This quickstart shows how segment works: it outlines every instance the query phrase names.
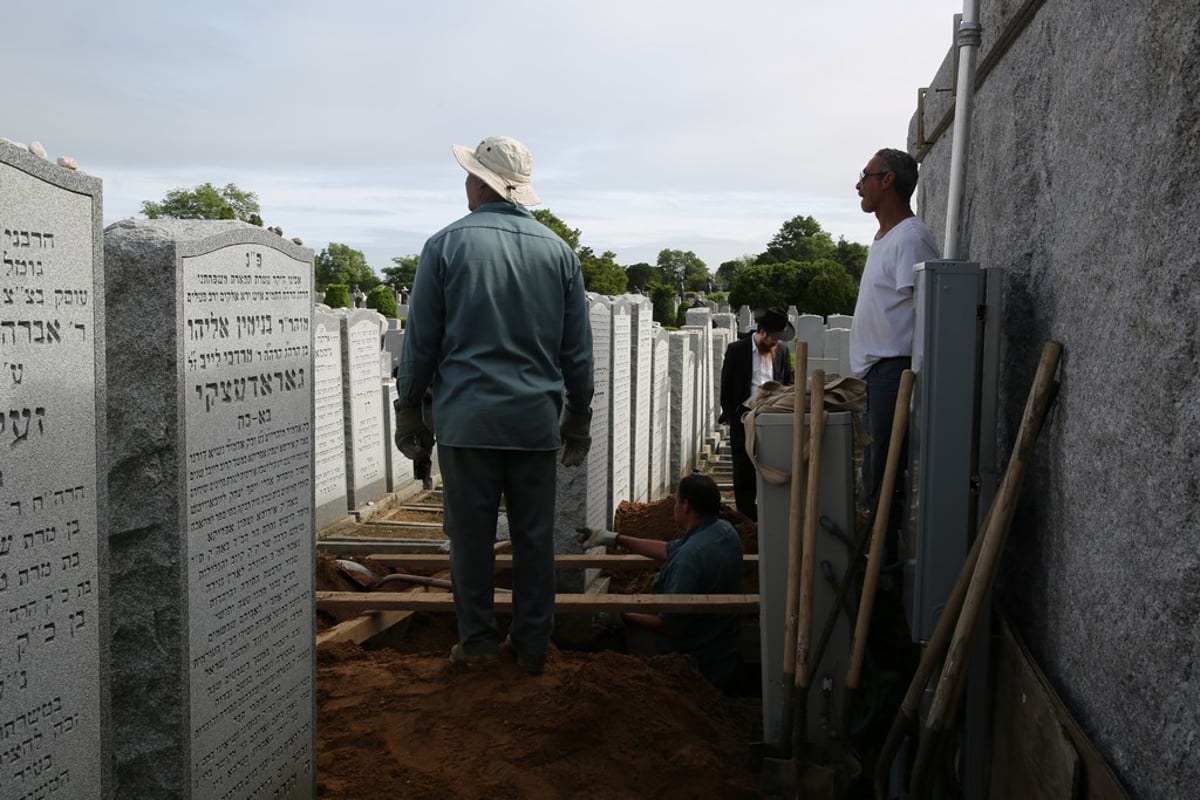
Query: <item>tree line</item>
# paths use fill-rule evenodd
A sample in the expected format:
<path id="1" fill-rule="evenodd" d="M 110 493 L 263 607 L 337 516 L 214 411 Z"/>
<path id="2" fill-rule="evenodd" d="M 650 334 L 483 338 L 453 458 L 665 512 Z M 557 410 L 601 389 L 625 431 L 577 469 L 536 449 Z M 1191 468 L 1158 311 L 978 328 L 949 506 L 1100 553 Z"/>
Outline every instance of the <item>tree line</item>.
<path id="1" fill-rule="evenodd" d="M 565 241 L 580 261 L 587 290 L 607 296 L 639 291 L 652 301 L 654 319 L 669 327 L 677 327 L 687 306 L 701 297 L 727 301 L 734 309 L 743 305 L 755 308 L 796 306 L 800 312 L 817 314 L 852 313 L 869 248 L 841 237 L 836 241 L 813 217 L 800 215 L 786 221 L 762 252 L 721 263 L 714 272 L 691 250 L 662 249 L 653 265 L 644 262 L 622 266 L 611 249 L 598 254 L 582 242 L 582 231 L 571 227 L 547 208 L 532 211 L 535 218 Z M 367 293 L 367 305 L 389 315 L 395 315 L 395 292 L 412 287 L 420 257 L 415 254 L 393 257 L 391 266 L 382 268 L 377 276 L 362 252 L 342 243 L 329 243 L 314 258 L 316 288 L 326 292 L 326 304 L 348 307 L 354 289 Z M 263 222 L 257 196 L 230 183 L 219 189 L 209 182 L 190 189 L 173 189 L 159 202 L 143 201 L 142 211 L 148 218 L 209 219 L 238 219 L 261 227 Z"/>

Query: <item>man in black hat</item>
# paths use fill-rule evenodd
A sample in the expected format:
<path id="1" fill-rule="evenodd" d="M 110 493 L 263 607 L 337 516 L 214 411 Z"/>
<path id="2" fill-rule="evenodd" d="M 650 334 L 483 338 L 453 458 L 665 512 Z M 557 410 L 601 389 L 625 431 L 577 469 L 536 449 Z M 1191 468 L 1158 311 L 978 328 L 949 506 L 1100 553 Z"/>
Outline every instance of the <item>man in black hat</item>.
<path id="1" fill-rule="evenodd" d="M 742 419 L 763 383 L 773 380 L 785 384 L 794 383 L 794 371 L 786 343 L 794 338 L 795 331 L 786 314 L 778 308 L 771 308 L 756 314 L 757 330 L 730 344 L 726 350 L 722 366 L 720 395 L 721 415 L 718 422 L 729 424 L 735 499 L 736 506 L 741 513 L 757 521 L 755 469 L 745 449 L 745 432 Z"/>

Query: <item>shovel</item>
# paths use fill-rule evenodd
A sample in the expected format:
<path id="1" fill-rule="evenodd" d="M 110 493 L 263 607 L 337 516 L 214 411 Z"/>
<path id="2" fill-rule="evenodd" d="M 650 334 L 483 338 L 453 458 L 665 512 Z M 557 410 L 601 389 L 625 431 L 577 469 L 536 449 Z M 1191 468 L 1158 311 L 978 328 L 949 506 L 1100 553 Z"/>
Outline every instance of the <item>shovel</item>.
<path id="1" fill-rule="evenodd" d="M 794 385 L 794 397 L 789 516 L 789 542 L 786 585 L 785 626 L 782 679 L 783 692 L 781 712 L 781 737 L 777 746 L 760 742 L 751 749 L 763 753 L 761 781 L 767 794 L 782 793 L 790 786 L 794 791 L 794 770 L 792 762 L 793 701 L 796 654 L 797 622 L 795 611 L 798 605 L 801 538 L 802 487 L 804 461 L 803 454 L 803 428 L 806 374 L 807 370 L 807 342 L 798 342 L 796 353 L 796 377 Z"/>
<path id="2" fill-rule="evenodd" d="M 334 562 L 341 573 L 352 580 L 367 591 L 374 591 L 391 583 L 406 583 L 444 589 L 452 591 L 452 583 L 448 580 L 425 576 L 402 573 L 393 573 L 380 577 L 366 567 L 356 562 L 344 559 L 339 559 Z M 496 587 L 497 592 L 511 592 L 511 590 L 503 587 Z"/>
<path id="3" fill-rule="evenodd" d="M 860 683 L 861 669 L 866 648 L 878 579 L 884 556 L 884 547 L 901 450 L 908 425 L 909 407 L 914 381 L 914 372 L 906 370 L 901 374 L 884 472 L 882 477 L 871 534 L 862 592 L 851 642 L 851 653 L 845 681 L 844 720 L 843 729 L 849 731 L 851 713 Z"/>
<path id="4" fill-rule="evenodd" d="M 988 515 L 987 524 L 979 538 L 983 540 L 933 698 L 915 763 L 911 784 L 913 796 L 921 796 L 929 777 L 929 766 L 939 754 L 965 688 L 965 668 L 973 650 L 982 610 L 987 604 L 1014 513 L 1025 471 L 1032 457 L 1036 440 L 1056 393 L 1055 375 L 1062 350 L 1061 343 L 1050 341 L 1044 347 L 1027 402 L 1011 458 Z"/>

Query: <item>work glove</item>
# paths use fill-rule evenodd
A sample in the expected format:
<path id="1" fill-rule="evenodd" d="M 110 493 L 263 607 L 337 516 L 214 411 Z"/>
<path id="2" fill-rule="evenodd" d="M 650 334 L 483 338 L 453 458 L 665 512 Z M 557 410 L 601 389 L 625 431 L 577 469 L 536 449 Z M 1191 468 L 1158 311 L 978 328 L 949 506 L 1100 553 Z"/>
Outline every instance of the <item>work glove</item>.
<path id="1" fill-rule="evenodd" d="M 433 433 L 424 422 L 421 407 L 400 407 L 397 400 L 395 404 L 396 427 L 394 438 L 397 449 L 416 464 L 432 458 L 432 452 L 435 440 Z"/>
<path id="2" fill-rule="evenodd" d="M 577 413 L 565 407 L 560 427 L 560 433 L 563 443 L 562 465 L 569 467 L 578 466 L 585 460 L 591 444 L 590 427 L 592 412 L 590 408 L 584 413 Z"/>
<path id="3" fill-rule="evenodd" d="M 617 533 L 600 528 L 592 528 L 582 527 L 576 529 L 578 536 L 578 540 L 582 548 L 588 549 L 602 545 L 608 547 L 616 547 Z"/>
<path id="4" fill-rule="evenodd" d="M 622 613 L 618 611 L 600 611 L 592 616 L 590 622 L 590 627 L 597 633 L 602 633 L 610 631 L 618 631 L 626 627 L 624 621 Z"/>

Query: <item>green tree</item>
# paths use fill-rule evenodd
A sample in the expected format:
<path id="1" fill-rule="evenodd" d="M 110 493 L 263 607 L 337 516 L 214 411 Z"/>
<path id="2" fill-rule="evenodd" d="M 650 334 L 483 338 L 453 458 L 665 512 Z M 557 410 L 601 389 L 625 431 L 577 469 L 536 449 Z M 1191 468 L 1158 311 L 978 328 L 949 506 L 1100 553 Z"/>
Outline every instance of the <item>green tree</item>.
<path id="1" fill-rule="evenodd" d="M 367 308 L 374 309 L 386 317 L 393 318 L 397 316 L 397 305 L 395 293 L 390 286 L 381 284 L 372 288 L 367 294 L 365 304 Z"/>
<path id="2" fill-rule="evenodd" d="M 759 264 L 772 264 L 790 261 L 809 262 L 822 258 L 833 258 L 836 249 L 829 233 L 825 232 L 812 216 L 797 216 L 783 223 L 780 230 L 767 245 L 766 251 L 759 255 L 755 262 Z"/>
<path id="3" fill-rule="evenodd" d="M 821 259 L 816 261 L 803 263 L 792 261 L 776 264 L 757 264 L 742 268 L 735 275 L 730 297 L 731 306 L 747 305 L 753 308 L 796 306 L 803 313 L 812 313 L 824 316 L 834 313 L 852 313 L 857 292 L 857 286 L 842 265 L 831 259 Z"/>
<path id="4" fill-rule="evenodd" d="M 682 284 L 684 290 L 699 291 L 707 289 L 708 273 L 706 265 L 691 251 L 684 251 L 672 249 L 662 249 L 658 255 L 657 260 L 657 266 L 662 274 L 663 282 L 678 288 Z"/>
<path id="5" fill-rule="evenodd" d="M 358 288 L 363 291 L 368 291 L 381 282 L 367 263 L 362 252 L 354 249 L 345 244 L 331 243 L 315 256 L 315 279 L 318 289 L 336 283 Z"/>
<path id="6" fill-rule="evenodd" d="M 411 255 L 391 258 L 395 266 L 382 268 L 384 283 L 396 290 L 406 288 L 411 290 L 414 284 L 420 255 Z"/>
<path id="7" fill-rule="evenodd" d="M 536 209 L 532 213 L 537 220 L 550 229 L 566 242 L 573 252 L 579 252 L 581 231 L 577 229 L 571 229 L 564 222 L 548 209 Z"/>
<path id="8" fill-rule="evenodd" d="M 663 283 L 663 277 L 661 271 L 654 266 L 643 262 L 626 267 L 627 282 L 629 287 L 640 287 L 645 294 L 652 283 Z"/>
<path id="9" fill-rule="evenodd" d="M 149 219 L 165 218 L 188 219 L 227 220 L 237 219 L 261 227 L 263 223 L 260 214 L 261 210 L 255 193 L 241 190 L 233 182 L 218 190 L 212 183 L 203 183 L 190 190 L 179 188 L 169 191 L 161 202 L 143 201 L 142 212 Z"/>
<path id="10" fill-rule="evenodd" d="M 832 257 L 845 268 L 856 285 L 860 282 L 869 250 L 867 246 L 857 243 L 849 242 L 843 237 L 839 237 Z"/>
<path id="11" fill-rule="evenodd" d="M 615 262 L 616 254 L 611 251 L 605 251 L 601 256 L 596 256 L 590 247 L 580 247 L 578 254 L 580 261 L 586 290 L 607 295 L 616 295 L 624 293 L 627 287 L 627 277 L 625 271 Z"/>
<path id="12" fill-rule="evenodd" d="M 716 285 L 724 289 L 731 287 L 734 274 L 743 267 L 755 263 L 755 256 L 751 255 L 745 255 L 738 258 L 724 262 L 719 266 L 716 275 Z"/>
<path id="13" fill-rule="evenodd" d="M 350 296 L 349 287 L 344 284 L 328 284 L 324 290 L 324 304 L 332 308 L 350 308 Z"/>
<path id="14" fill-rule="evenodd" d="M 666 284 L 653 282 L 648 285 L 648 294 L 651 300 L 653 320 L 659 323 L 664 327 L 675 327 L 675 309 L 677 294 L 675 288 Z"/>

